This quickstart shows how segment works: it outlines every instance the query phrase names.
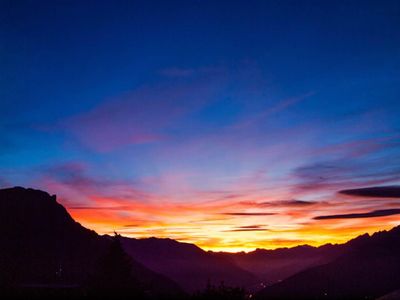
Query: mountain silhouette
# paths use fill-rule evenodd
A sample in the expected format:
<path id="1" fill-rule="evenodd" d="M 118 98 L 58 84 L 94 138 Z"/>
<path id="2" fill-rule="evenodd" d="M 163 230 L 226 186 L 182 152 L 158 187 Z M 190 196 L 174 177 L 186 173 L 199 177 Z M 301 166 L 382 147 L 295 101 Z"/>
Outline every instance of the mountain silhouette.
<path id="1" fill-rule="evenodd" d="M 298 273 L 276 284 L 267 287 L 257 294 L 256 299 L 374 299 L 399 289 L 400 285 L 400 225 L 389 231 L 378 232 L 372 235 L 364 234 L 342 245 L 338 245 L 342 253 L 330 262 L 319 266 L 313 267 Z"/>
<path id="2" fill-rule="evenodd" d="M 85 228 L 73 220 L 64 207 L 57 202 L 55 197 L 41 191 L 17 187 L 13 188 L 0 190 L 0 283 L 2 288 L 51 287 L 59 286 L 78 287 L 85 286 L 90 277 L 95 273 L 98 262 L 106 256 L 113 242 L 113 238 L 108 236 L 100 236 L 93 231 Z M 182 294 L 182 291 L 178 285 L 164 276 L 150 270 L 138 262 L 131 258 L 132 276 L 146 294 L 153 295 Z"/>
<path id="3" fill-rule="evenodd" d="M 252 291 L 257 291 L 268 285 L 281 281 L 299 272 L 314 266 L 322 265 L 331 261 L 345 251 L 345 248 L 340 245 L 327 244 L 319 247 L 314 247 L 307 245 L 302 245 L 290 248 L 280 248 L 272 250 L 262 249 L 257 249 L 248 253 L 244 252 L 232 253 L 221 252 L 216 254 L 224 257 L 228 257 L 234 261 L 240 268 L 250 271 L 257 276 L 258 280 L 256 285 L 248 288 Z"/>
<path id="4" fill-rule="evenodd" d="M 217 295 L 243 297 L 243 287 L 258 299 L 373 299 L 379 297 L 393 297 L 400 288 L 400 225 L 389 231 L 378 232 L 372 235 L 364 234 L 344 244 L 315 247 L 306 245 L 272 250 L 258 249 L 248 253 L 230 253 L 205 251 L 192 244 L 157 238 L 136 239 L 118 236 L 102 236 L 82 226 L 71 217 L 63 206 L 56 201 L 56 197 L 42 191 L 18 187 L 0 190 L 0 291 L 37 288 L 77 290 L 78 296 L 90 294 L 91 289 L 106 295 L 107 290 L 127 289 L 140 298 L 158 299 L 164 297 L 174 298 L 186 297 L 185 294 L 204 289 L 204 293 L 194 293 L 201 299 Z M 118 293 L 107 294 L 119 298 Z"/>
<path id="5" fill-rule="evenodd" d="M 140 239 L 124 238 L 122 239 L 125 250 L 133 257 L 151 269 L 172 279 L 181 285 L 186 291 L 191 292 L 204 289 L 208 283 L 217 285 L 223 282 L 229 286 L 246 287 L 258 281 L 257 277 L 250 272 L 238 267 L 230 257 L 218 256 L 211 252 L 207 252 L 192 244 L 178 242 L 171 239 L 162 239 L 156 238 Z"/>

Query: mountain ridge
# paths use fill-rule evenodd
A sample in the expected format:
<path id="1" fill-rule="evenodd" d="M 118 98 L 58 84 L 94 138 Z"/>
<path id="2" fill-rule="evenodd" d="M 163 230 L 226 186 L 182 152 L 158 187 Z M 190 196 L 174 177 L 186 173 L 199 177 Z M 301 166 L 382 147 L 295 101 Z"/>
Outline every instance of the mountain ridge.
<path id="1" fill-rule="evenodd" d="M 180 289 L 176 283 L 189 293 L 204 289 L 207 283 L 217 285 L 222 281 L 228 285 L 244 287 L 253 294 L 258 292 L 257 297 L 262 300 L 266 294 L 273 299 L 283 295 L 280 287 L 288 285 L 284 290 L 296 291 L 296 283 L 291 286 L 291 282 L 308 282 L 308 275 L 317 281 L 325 274 L 339 274 L 336 264 L 344 268 L 350 267 L 351 274 L 352 261 L 358 259 L 364 263 L 370 261 L 372 266 L 379 266 L 378 262 L 387 257 L 393 257 L 392 264 L 397 266 L 397 253 L 393 253 L 391 244 L 396 245 L 400 244 L 400 225 L 388 230 L 384 230 L 373 233 L 360 235 L 342 244 L 327 244 L 316 247 L 304 244 L 289 248 L 265 249 L 259 248 L 247 253 L 243 252 L 234 253 L 206 251 L 195 245 L 166 238 L 159 239 L 155 237 L 140 239 L 125 237 L 120 238 L 124 250 L 133 259 L 136 272 L 142 273 L 147 285 L 153 288 Z M 0 238 L 0 282 L 18 282 L 22 284 L 35 284 L 45 282 L 53 284 L 82 284 L 98 258 L 103 255 L 112 238 L 107 235 L 100 236 L 94 231 L 86 228 L 72 218 L 66 209 L 57 200 L 56 196 L 39 190 L 17 187 L 0 190 Z M 378 296 L 389 293 L 392 286 L 387 287 L 383 286 L 381 290 L 371 291 L 371 295 Z M 320 296 L 320 290 L 315 288 L 317 294 L 307 294 L 305 298 Z M 390 268 L 390 264 L 384 261 L 383 266 Z M 326 267 L 333 272 L 323 271 Z M 56 273 L 62 268 L 62 275 Z M 295 295 L 302 295 L 300 290 Z M 339 279 L 330 278 L 334 281 Z"/>
<path id="2" fill-rule="evenodd" d="M 258 293 L 256 299 L 318 299 L 322 298 L 327 299 L 374 299 L 394 291 L 400 287 L 400 226 L 396 226 L 389 230 L 380 231 L 370 235 L 366 234 L 360 235 L 341 246 L 346 250 L 329 262 L 303 270 L 293 275 L 282 281 L 265 288 Z"/>
<path id="3" fill-rule="evenodd" d="M 73 219 L 62 205 L 56 201 L 56 196 L 51 196 L 45 192 L 38 190 L 15 187 L 17 188 L 0 189 L 0 284 L 16 288 L 26 286 L 84 286 L 95 271 L 95 267 L 98 262 L 106 253 L 111 243 L 110 237 L 100 236 L 94 231 L 84 227 Z M 143 288 L 154 294 L 163 293 L 180 293 L 180 287 L 170 279 L 149 269 L 132 258 L 132 268 L 136 273 L 137 280 Z"/>
<path id="4" fill-rule="evenodd" d="M 4 258 L 0 265 L 4 269 L 16 269 L 19 276 L 24 277 L 15 279 L 20 282 L 32 284 L 32 280 L 40 282 L 54 282 L 58 280 L 54 275 L 58 268 L 63 268 L 64 280 L 83 282 L 98 258 L 103 255 L 111 237 L 107 235 L 100 236 L 94 231 L 84 227 L 73 219 L 65 208 L 56 200 L 56 196 L 43 191 L 27 188 L 15 187 L 0 190 L 0 234 L 11 242 L 8 247 L 5 240 L 0 241 L 0 255 Z M 252 274 L 239 268 L 227 258 L 217 258 L 193 244 L 183 243 L 170 239 L 160 239 L 156 238 L 140 239 L 120 237 L 122 244 L 126 252 L 134 259 L 135 265 L 150 277 L 148 281 L 154 281 L 152 277 L 162 276 L 175 283 L 178 278 L 178 284 L 190 292 L 204 289 L 208 283 L 219 284 L 223 281 L 233 285 L 245 285 L 256 280 Z M 46 268 L 39 270 L 37 266 L 31 266 L 32 272 L 28 273 L 22 270 L 22 266 L 6 266 L 6 261 L 15 261 L 13 254 L 18 254 L 26 264 L 32 264 L 36 261 L 47 264 Z M 85 270 L 84 274 L 77 274 L 80 267 Z M 29 255 L 24 249 L 31 249 L 33 254 Z M 4 278 L 7 274 L 1 274 Z"/>

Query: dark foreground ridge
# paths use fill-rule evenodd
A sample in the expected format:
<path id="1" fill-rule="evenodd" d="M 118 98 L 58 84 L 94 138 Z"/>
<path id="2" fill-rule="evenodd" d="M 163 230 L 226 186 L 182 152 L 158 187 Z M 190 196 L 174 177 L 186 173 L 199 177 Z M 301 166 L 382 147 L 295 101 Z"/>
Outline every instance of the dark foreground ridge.
<path id="1" fill-rule="evenodd" d="M 257 294 L 257 299 L 361 299 L 374 299 L 400 288 L 400 227 L 398 226 L 389 231 L 378 232 L 370 236 L 366 234 L 358 237 L 343 245 L 346 248 L 344 252 L 331 262 L 302 271 L 281 282 L 266 288 Z"/>
<path id="2" fill-rule="evenodd" d="M 124 290 L 118 296 L 125 294 L 139 295 L 143 297 L 159 299 L 168 296 L 177 296 L 184 293 L 175 282 L 150 270 L 132 258 L 126 259 L 122 247 L 118 251 L 119 237 L 100 236 L 96 233 L 83 227 L 72 219 L 64 207 L 56 202 L 56 197 L 41 191 L 19 188 L 0 190 L 0 280 L 1 288 L 10 294 L 23 296 L 37 293 L 40 296 L 49 294 L 49 296 L 62 294 L 68 297 L 88 295 L 93 295 L 100 290 L 104 296 L 107 290 Z M 122 260 L 129 261 L 129 269 L 111 269 L 112 264 L 117 264 Z M 113 274 L 122 280 L 121 275 L 125 273 L 125 282 L 118 286 L 113 280 Z M 132 286 L 127 289 L 126 282 L 131 282 Z"/>
<path id="3" fill-rule="evenodd" d="M 74 221 L 63 206 L 56 202 L 56 197 L 41 191 L 17 187 L 0 190 L 0 295 L 17 298 L 58 298 L 157 299 L 246 299 L 250 297 L 260 299 L 335 299 L 339 298 L 362 299 L 375 299 L 400 289 L 400 226 L 370 236 L 366 234 L 341 245 L 325 245 L 320 247 L 302 246 L 272 250 L 259 249 L 249 253 L 222 253 L 206 252 L 192 244 L 182 243 L 169 239 L 135 239 L 118 236 L 101 236 Z"/>

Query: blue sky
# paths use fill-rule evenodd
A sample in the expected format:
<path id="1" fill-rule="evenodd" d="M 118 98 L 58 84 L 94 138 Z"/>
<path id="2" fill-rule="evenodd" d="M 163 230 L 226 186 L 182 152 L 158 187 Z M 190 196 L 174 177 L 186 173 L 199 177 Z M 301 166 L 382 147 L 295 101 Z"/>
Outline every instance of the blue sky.
<path id="1" fill-rule="evenodd" d="M 0 9 L 1 60 L 0 103 L 0 186 L 21 185 L 45 189 L 58 194 L 65 205 L 93 204 L 93 197 L 129 198 L 132 203 L 163 203 L 199 205 L 206 202 L 231 199 L 232 203 L 295 199 L 314 201 L 341 201 L 335 193 L 341 189 L 380 185 L 396 185 L 400 179 L 400 34 L 400 3 L 394 1 L 114 1 L 2 1 Z M 364 208 L 364 199 L 358 199 L 334 212 L 331 206 L 323 208 L 329 213 L 340 213 L 344 210 Z M 274 224 L 289 224 L 299 227 L 304 220 L 283 217 Z M 382 202 L 366 209 L 385 209 L 390 204 Z M 87 224 L 106 231 L 107 226 L 100 227 L 82 216 Z M 154 210 L 150 218 L 161 219 Z M 190 236 L 206 229 L 200 226 Z M 165 221 L 161 228 L 167 228 L 171 221 Z M 259 209 L 250 205 L 239 209 Z M 181 211 L 186 217 L 190 219 L 189 211 Z"/>

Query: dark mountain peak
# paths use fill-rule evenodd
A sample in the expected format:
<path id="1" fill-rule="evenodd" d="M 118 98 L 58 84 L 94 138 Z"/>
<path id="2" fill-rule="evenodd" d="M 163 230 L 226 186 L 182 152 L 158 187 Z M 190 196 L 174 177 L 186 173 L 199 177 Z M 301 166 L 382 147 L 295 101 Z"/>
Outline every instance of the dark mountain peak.
<path id="1" fill-rule="evenodd" d="M 33 207 L 53 207 L 51 208 L 59 207 L 66 211 L 63 206 L 58 203 L 56 199 L 56 195 L 51 195 L 44 191 L 35 189 L 17 186 L 10 188 L 0 189 L 0 205 L 9 205 L 13 204 L 16 209 L 20 206 L 26 209 L 26 206 Z"/>
<path id="2" fill-rule="evenodd" d="M 350 240 L 346 243 L 345 244 L 349 245 L 356 246 L 360 245 L 366 242 L 370 239 L 370 235 L 367 233 L 360 235 Z"/>
<path id="3" fill-rule="evenodd" d="M 172 239 L 166 238 L 158 238 L 154 237 L 137 239 L 124 237 L 124 243 L 135 249 L 139 252 L 147 255 L 151 255 L 156 254 L 163 257 L 174 257 L 178 256 L 183 257 L 187 257 L 196 256 L 204 252 L 201 248 L 193 244 L 181 242 Z"/>
<path id="4" fill-rule="evenodd" d="M 112 244 L 113 239 L 109 236 L 100 236 L 93 231 L 85 228 L 73 220 L 65 208 L 56 201 L 56 196 L 51 196 L 47 193 L 39 190 L 27 189 L 20 187 L 0 189 L 0 252 L 0 287 L 3 281 L 12 286 L 20 286 L 36 284 L 47 286 L 57 283 L 80 285 L 86 284 L 91 277 Z M 181 292 L 177 284 L 161 275 L 150 270 L 132 258 L 132 274 L 139 286 L 152 294 Z"/>
<path id="5" fill-rule="evenodd" d="M 400 225 L 399 225 L 389 230 L 383 230 L 375 232 L 371 235 L 367 233 L 362 234 L 346 242 L 341 244 L 337 244 L 327 243 L 317 247 L 306 244 L 296 246 L 292 247 L 284 247 L 273 249 L 256 248 L 254 251 L 247 252 L 238 252 L 233 255 L 238 255 L 247 256 L 251 255 L 254 256 L 258 256 L 284 254 L 296 255 L 297 256 L 302 253 L 307 254 L 311 252 L 313 253 L 317 250 L 321 251 L 325 251 L 336 248 L 340 247 L 344 247 L 348 246 L 355 247 L 361 246 L 370 241 L 373 240 L 377 241 L 378 239 L 383 238 L 396 237 L 400 235 Z"/>
<path id="6" fill-rule="evenodd" d="M 337 245 L 333 245 L 337 250 L 338 255 L 334 255 L 332 260 L 324 264 L 320 264 L 297 273 L 280 282 L 266 288 L 258 294 L 258 299 L 282 299 L 293 298 L 293 295 L 301 299 L 318 299 L 322 298 L 331 299 L 374 299 L 398 288 L 400 281 L 400 225 L 390 230 L 379 231 L 371 235 L 367 234 L 360 235 L 344 244 Z"/>
<path id="7" fill-rule="evenodd" d="M 371 236 L 382 234 L 380 235 L 385 235 L 387 234 L 392 235 L 396 235 L 400 234 L 400 225 L 398 225 L 388 230 L 384 230 L 373 233 L 373 235 Z"/>
<path id="8" fill-rule="evenodd" d="M 391 243 L 391 248 L 399 246 L 400 248 L 400 225 L 388 230 L 384 230 L 376 232 L 371 235 L 367 233 L 360 235 L 344 244 L 343 246 L 352 250 L 357 250 L 360 248 L 367 247 L 371 250 L 384 247 L 389 243 Z"/>
<path id="9" fill-rule="evenodd" d="M 168 277 L 181 284 L 186 290 L 191 292 L 204 289 L 208 283 L 215 284 L 225 283 L 234 286 L 245 286 L 251 284 L 255 281 L 255 277 L 250 273 L 238 267 L 229 257 L 221 256 L 216 253 L 209 251 L 205 251 L 193 244 L 186 243 L 164 238 L 155 238 L 135 239 L 122 237 L 122 243 L 125 250 L 133 257 L 154 271 Z"/>
<path id="10" fill-rule="evenodd" d="M 75 221 L 61 204 L 57 202 L 55 195 L 51 195 L 44 191 L 28 188 L 19 187 L 0 189 L 0 233 L 5 237 L 17 237 L 22 240 L 25 237 L 38 238 L 39 235 L 57 238 L 78 234 L 97 236 L 95 232 L 85 228 Z"/>
<path id="11" fill-rule="evenodd" d="M 7 196 L 7 195 L 16 197 L 19 196 L 21 200 L 22 199 L 33 199 L 36 201 L 44 201 L 49 200 L 56 201 L 56 195 L 50 195 L 46 192 L 41 190 L 30 188 L 26 188 L 19 186 L 14 186 L 16 187 L 0 189 L 0 194 L 2 197 Z"/>
<path id="12" fill-rule="evenodd" d="M 400 225 L 397 226 L 393 228 L 388 232 L 390 232 L 394 234 L 400 234 Z"/>
<path id="13" fill-rule="evenodd" d="M 296 256 L 307 255 L 311 252 L 316 250 L 318 248 L 305 244 L 289 248 L 290 247 L 285 247 L 273 249 L 267 249 L 257 248 L 256 250 L 246 253 L 240 254 L 245 256 L 262 257 L 267 257 L 265 256 L 272 257 L 292 256 Z"/>

